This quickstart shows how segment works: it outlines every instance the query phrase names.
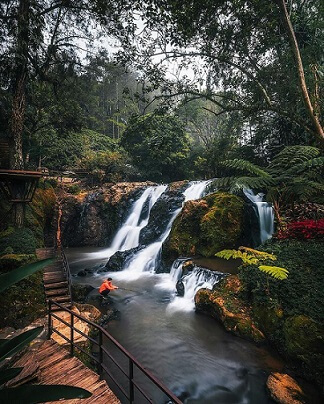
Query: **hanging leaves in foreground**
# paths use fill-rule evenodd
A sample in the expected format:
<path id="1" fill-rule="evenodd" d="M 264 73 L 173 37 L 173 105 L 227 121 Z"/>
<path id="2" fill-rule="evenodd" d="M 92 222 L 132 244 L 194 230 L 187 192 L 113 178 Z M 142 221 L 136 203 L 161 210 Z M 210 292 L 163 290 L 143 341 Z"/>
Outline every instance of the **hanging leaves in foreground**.
<path id="1" fill-rule="evenodd" d="M 55 259 L 46 259 L 40 261 L 19 267 L 9 272 L 0 275 L 0 292 L 2 292 L 14 284 L 43 268 L 51 264 Z"/>
<path id="2" fill-rule="evenodd" d="M 5 403 L 16 403 L 33 404 L 46 402 L 51 401 L 56 401 L 66 399 L 89 398 L 93 394 L 82 388 L 63 385 L 24 385 L 14 388 L 8 388 L 0 390 L 0 402 Z"/>
<path id="3" fill-rule="evenodd" d="M 32 329 L 25 332 L 13 338 L 3 341 L 0 346 L 0 361 L 4 360 L 5 358 L 10 357 L 15 353 L 22 349 L 22 348 L 38 336 L 43 329 L 43 327 L 39 327 Z"/>

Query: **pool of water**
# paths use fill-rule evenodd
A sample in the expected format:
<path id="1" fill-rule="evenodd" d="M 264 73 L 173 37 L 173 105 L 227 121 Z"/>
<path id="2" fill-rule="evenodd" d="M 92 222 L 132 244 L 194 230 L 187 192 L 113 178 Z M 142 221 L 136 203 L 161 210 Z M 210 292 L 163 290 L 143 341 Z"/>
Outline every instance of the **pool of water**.
<path id="1" fill-rule="evenodd" d="M 129 280 L 121 273 L 110 273 L 114 283 L 122 288 L 131 290 L 119 290 L 111 292 L 112 306 L 120 312 L 119 319 L 109 322 L 107 329 L 125 348 L 168 387 L 186 403 L 227 404 L 231 403 L 244 404 L 273 403 L 266 392 L 265 383 L 270 371 L 281 371 L 283 364 L 273 353 L 226 332 L 222 326 L 209 317 L 186 310 L 180 305 L 174 304 L 175 289 L 166 282 L 167 274 L 144 274 L 139 279 Z M 106 259 L 98 259 L 95 253 L 101 249 L 91 248 L 66 249 L 72 272 L 76 273 L 80 270 L 105 263 Z M 107 272 L 83 277 L 73 277 L 74 282 L 90 284 L 95 287 L 99 287 L 103 279 L 107 278 Z M 167 401 L 156 393 L 152 393 L 156 403 L 163 403 Z M 91 295 L 97 295 L 96 289 Z"/>

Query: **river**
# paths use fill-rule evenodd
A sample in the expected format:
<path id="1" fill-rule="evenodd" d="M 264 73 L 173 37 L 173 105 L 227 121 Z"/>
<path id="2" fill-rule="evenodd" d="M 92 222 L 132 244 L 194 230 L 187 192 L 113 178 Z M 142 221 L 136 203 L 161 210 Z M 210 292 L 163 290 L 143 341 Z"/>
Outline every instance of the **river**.
<path id="1" fill-rule="evenodd" d="M 138 279 L 128 280 L 120 273 L 111 273 L 113 280 L 118 286 L 136 291 L 115 290 L 110 295 L 113 302 L 110 307 L 117 309 L 120 314 L 118 319 L 109 322 L 107 330 L 146 367 L 150 370 L 186 403 L 226 404 L 233 403 L 248 404 L 273 403 L 266 392 L 265 383 L 270 371 L 280 371 L 282 364 L 279 359 L 263 347 L 259 347 L 225 331 L 223 327 L 214 320 L 204 315 L 196 314 L 192 308 L 186 310 L 180 305 L 174 305 L 175 290 L 167 286 L 166 274 L 143 273 Z M 76 273 L 81 269 L 97 266 L 107 262 L 105 258 L 97 258 L 104 249 L 87 247 L 66 249 L 72 272 Z M 97 288 L 108 273 L 100 273 L 83 277 L 74 277 L 74 282 L 90 284 Z M 156 403 L 166 401 L 155 394 Z"/>

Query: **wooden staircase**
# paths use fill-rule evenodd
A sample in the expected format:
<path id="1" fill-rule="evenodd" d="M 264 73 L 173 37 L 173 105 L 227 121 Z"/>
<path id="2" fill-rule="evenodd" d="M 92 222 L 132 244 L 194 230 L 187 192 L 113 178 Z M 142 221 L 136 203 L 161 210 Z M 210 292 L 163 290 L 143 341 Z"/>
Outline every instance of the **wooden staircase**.
<path id="1" fill-rule="evenodd" d="M 39 259 L 51 258 L 55 257 L 55 261 L 50 265 L 45 268 L 43 274 L 43 279 L 46 299 L 47 305 L 50 299 L 51 300 L 59 303 L 68 308 L 72 308 L 72 301 L 70 283 L 69 274 L 66 267 L 67 263 L 62 256 L 59 249 L 56 254 L 53 248 L 46 248 L 44 249 L 38 249 L 36 252 Z M 53 306 L 53 310 L 60 310 L 60 308 Z"/>

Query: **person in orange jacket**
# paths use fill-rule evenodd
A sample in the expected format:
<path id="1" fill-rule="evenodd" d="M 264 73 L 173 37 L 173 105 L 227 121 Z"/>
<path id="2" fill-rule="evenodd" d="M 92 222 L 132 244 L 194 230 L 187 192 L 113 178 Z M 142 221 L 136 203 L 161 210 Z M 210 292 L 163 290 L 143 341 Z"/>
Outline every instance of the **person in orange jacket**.
<path id="1" fill-rule="evenodd" d="M 106 297 L 110 292 L 112 290 L 118 289 L 118 287 L 112 284 L 112 278 L 108 278 L 108 279 L 104 281 L 101 285 L 99 289 L 99 293 L 104 297 Z"/>

